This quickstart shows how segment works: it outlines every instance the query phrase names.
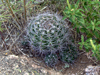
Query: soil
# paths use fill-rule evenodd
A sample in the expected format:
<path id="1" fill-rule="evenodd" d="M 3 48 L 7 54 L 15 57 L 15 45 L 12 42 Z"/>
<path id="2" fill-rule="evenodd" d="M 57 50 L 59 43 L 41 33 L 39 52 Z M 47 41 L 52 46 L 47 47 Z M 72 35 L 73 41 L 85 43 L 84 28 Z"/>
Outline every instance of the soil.
<path id="1" fill-rule="evenodd" d="M 55 70 L 46 66 L 46 65 L 43 64 L 45 63 L 38 61 L 36 61 L 35 58 L 30 58 L 23 55 L 17 56 L 12 54 L 8 51 L 4 51 L 6 52 L 0 53 L 0 75 L 86 75 L 85 72 L 85 68 L 89 65 L 97 65 L 90 59 L 88 59 L 86 53 L 81 54 L 74 64 L 72 66 L 71 64 L 69 68 L 66 68 L 62 69 L 62 67 L 60 67 L 64 65 L 60 64 L 57 66 L 57 69 L 59 69 L 59 70 Z M 89 73 L 88 75 L 90 75 Z"/>

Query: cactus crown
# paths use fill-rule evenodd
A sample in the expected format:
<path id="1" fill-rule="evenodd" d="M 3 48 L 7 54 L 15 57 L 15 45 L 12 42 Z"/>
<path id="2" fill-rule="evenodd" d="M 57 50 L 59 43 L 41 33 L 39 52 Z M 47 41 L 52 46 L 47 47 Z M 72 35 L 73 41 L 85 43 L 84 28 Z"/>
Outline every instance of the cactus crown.
<path id="1" fill-rule="evenodd" d="M 67 22 L 63 21 L 61 17 L 56 14 L 46 13 L 42 13 L 44 14 L 39 14 L 39 15 L 35 17 L 31 20 L 27 29 L 27 37 L 28 41 L 33 49 L 36 53 L 34 54 L 37 56 L 41 55 L 42 57 L 44 54 L 43 60 L 44 58 L 45 63 L 49 65 L 50 66 L 56 63 L 57 63 L 57 62 L 59 58 L 63 61 L 70 61 L 70 60 L 72 61 L 77 54 L 77 51 L 75 54 L 74 51 L 76 50 L 72 49 L 74 50 L 69 49 L 69 45 L 72 45 L 72 43 L 70 39 L 70 33 L 69 28 Z M 73 59 L 70 59 L 70 57 L 73 57 Z M 70 55 L 73 54 L 72 56 Z M 57 53 L 58 51 L 58 55 Z"/>

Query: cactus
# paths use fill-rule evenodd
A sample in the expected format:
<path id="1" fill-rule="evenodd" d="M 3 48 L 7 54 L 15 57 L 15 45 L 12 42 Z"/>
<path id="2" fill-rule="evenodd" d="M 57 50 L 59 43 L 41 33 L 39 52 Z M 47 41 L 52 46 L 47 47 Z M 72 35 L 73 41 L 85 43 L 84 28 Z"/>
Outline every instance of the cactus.
<path id="1" fill-rule="evenodd" d="M 44 59 L 44 60 L 47 65 L 47 66 L 54 67 L 58 62 L 58 56 L 55 54 L 49 54 L 51 55 L 46 55 Z"/>
<path id="2" fill-rule="evenodd" d="M 39 56 L 43 57 L 44 60 L 46 64 L 48 64 L 50 66 L 55 65 L 56 62 L 57 64 L 58 58 L 59 56 L 63 62 L 63 59 L 64 55 L 62 54 L 68 55 L 68 58 L 72 58 L 71 57 L 73 58 L 69 60 L 72 60 L 70 61 L 74 60 L 74 55 L 77 55 L 77 51 L 76 53 L 73 53 L 77 50 L 72 49 L 69 53 L 68 47 L 69 43 L 71 45 L 73 45 L 70 38 L 71 36 L 68 24 L 66 23 L 68 22 L 63 21 L 61 17 L 56 14 L 46 13 L 42 13 L 44 14 L 40 14 L 32 19 L 29 24 L 26 33 L 27 31 L 27 39 L 33 49 L 36 53 L 35 52 L 35 56 Z M 66 61 L 70 59 L 67 59 L 65 56 L 64 61 L 68 62 Z M 57 54 L 58 51 L 58 56 Z"/>
<path id="3" fill-rule="evenodd" d="M 74 49 L 76 48 L 71 45 L 68 45 L 66 49 L 61 51 L 60 54 L 61 60 L 64 62 L 73 63 L 74 61 L 74 59 L 76 59 L 78 55 L 78 52 Z"/>

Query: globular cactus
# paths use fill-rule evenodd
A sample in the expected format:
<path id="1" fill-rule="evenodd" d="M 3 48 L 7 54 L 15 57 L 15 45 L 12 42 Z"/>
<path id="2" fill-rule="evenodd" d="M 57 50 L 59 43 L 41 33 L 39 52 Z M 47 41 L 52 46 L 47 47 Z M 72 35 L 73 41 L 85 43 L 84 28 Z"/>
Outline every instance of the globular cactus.
<path id="1" fill-rule="evenodd" d="M 74 61 L 74 59 L 76 59 L 78 55 L 78 53 L 75 48 L 75 47 L 71 45 L 67 45 L 67 48 L 66 49 L 61 51 L 60 54 L 61 60 L 64 62 L 73 63 Z"/>
<path id="2" fill-rule="evenodd" d="M 59 61 L 58 58 L 57 54 L 53 53 L 54 54 L 46 55 L 44 59 L 44 60 L 47 65 L 47 66 L 54 67 L 58 62 Z"/>
<path id="3" fill-rule="evenodd" d="M 70 59 L 71 61 L 70 57 L 74 56 L 72 55 L 77 55 L 77 51 L 76 53 L 72 53 L 76 50 L 72 49 L 74 50 L 68 50 L 68 45 L 70 45 L 68 44 L 73 45 L 70 38 L 71 36 L 70 37 L 70 32 L 67 22 L 63 21 L 61 17 L 56 14 L 46 13 L 42 13 L 44 14 L 40 14 L 32 19 L 29 24 L 26 33 L 27 31 L 27 39 L 34 51 L 36 56 L 44 56 L 43 58 L 46 64 L 48 64 L 50 66 L 55 64 L 56 62 L 57 64 L 58 58 L 59 57 L 61 57 L 62 62 L 63 60 L 64 55 L 62 54 L 67 54 L 66 55 L 70 58 L 68 59 L 65 57 L 64 59 L 67 63 L 67 59 L 68 60 Z M 64 51 L 68 51 L 65 53 L 64 52 Z M 58 51 L 58 56 L 57 54 Z M 69 51 L 69 55 L 68 53 Z M 74 60 L 74 57 L 73 58 Z"/>

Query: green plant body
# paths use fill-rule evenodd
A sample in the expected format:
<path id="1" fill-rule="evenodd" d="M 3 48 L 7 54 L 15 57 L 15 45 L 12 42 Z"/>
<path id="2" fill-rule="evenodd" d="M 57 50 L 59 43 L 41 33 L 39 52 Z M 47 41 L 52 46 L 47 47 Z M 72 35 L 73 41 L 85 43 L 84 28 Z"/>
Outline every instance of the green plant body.
<path id="1" fill-rule="evenodd" d="M 85 48 L 87 52 L 91 50 L 92 50 L 94 56 L 98 58 L 99 57 L 100 59 L 99 54 L 100 50 L 99 48 L 96 48 L 96 50 L 94 49 L 93 44 L 91 49 L 91 44 L 90 40 L 91 38 L 96 46 L 97 47 L 99 47 L 100 37 L 100 16 L 99 12 L 100 14 L 99 8 L 100 10 L 100 1 L 98 0 L 77 0 L 76 3 L 72 4 L 69 3 L 69 0 L 67 0 L 67 5 L 69 6 L 66 6 L 65 10 L 63 12 L 65 16 L 62 18 L 64 19 L 68 18 L 69 19 L 72 24 L 73 22 L 73 28 L 76 28 L 77 32 L 80 32 L 86 35 L 85 36 L 86 39 L 85 40 L 83 34 L 81 37 L 81 42 L 79 43 L 80 45 L 81 50 L 83 48 Z M 96 55 L 95 54 L 96 51 Z"/>
<path id="2" fill-rule="evenodd" d="M 59 59 L 64 62 L 73 63 L 71 62 L 75 60 L 73 59 L 76 59 L 78 53 L 77 52 L 76 48 L 74 48 L 74 44 L 72 43 L 70 38 L 71 36 L 69 28 L 67 22 L 61 20 L 61 17 L 56 14 L 52 14 L 48 12 L 48 13 L 39 14 L 39 15 L 33 18 L 30 22 L 26 32 L 27 32 L 27 36 L 26 37 L 28 38 L 26 38 L 28 42 L 29 42 L 35 53 L 35 56 L 39 56 L 43 57 L 44 60 L 47 65 L 52 67 L 53 66 L 58 63 L 58 61 Z"/>

